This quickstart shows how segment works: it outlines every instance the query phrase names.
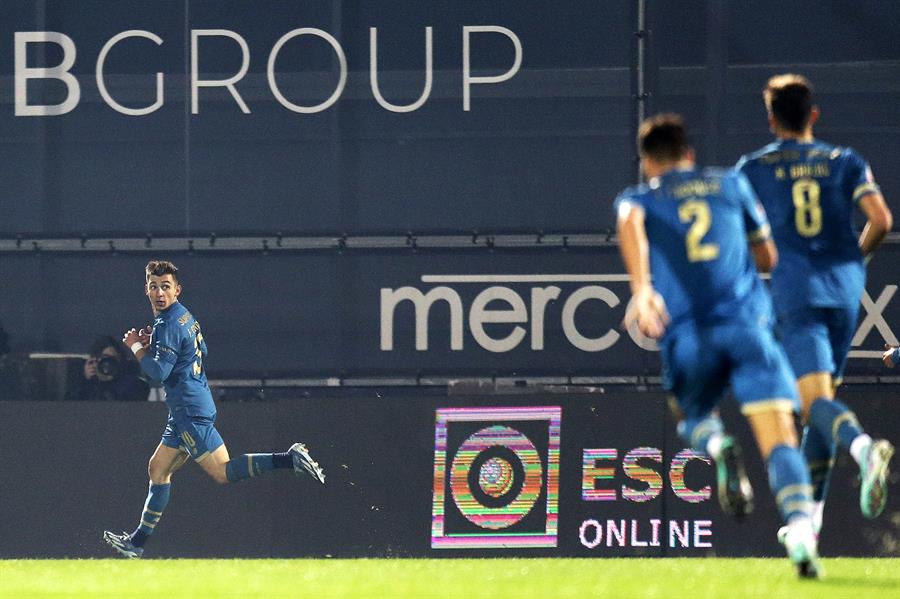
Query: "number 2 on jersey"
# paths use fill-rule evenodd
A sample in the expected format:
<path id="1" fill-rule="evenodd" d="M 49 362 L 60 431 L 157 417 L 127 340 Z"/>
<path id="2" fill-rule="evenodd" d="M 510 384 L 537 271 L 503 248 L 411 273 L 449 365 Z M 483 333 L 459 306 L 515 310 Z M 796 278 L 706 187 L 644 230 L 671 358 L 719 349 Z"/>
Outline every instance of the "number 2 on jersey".
<path id="1" fill-rule="evenodd" d="M 813 179 L 799 179 L 792 185 L 792 197 L 795 210 L 795 225 L 799 234 L 804 237 L 812 237 L 820 233 L 822 226 L 822 211 L 820 201 L 820 185 Z"/>
<path id="2" fill-rule="evenodd" d="M 693 262 L 711 261 L 719 257 L 719 245 L 714 243 L 702 243 L 703 238 L 708 232 L 712 224 L 711 213 L 708 202 L 696 199 L 692 199 L 681 204 L 678 209 L 679 221 L 686 223 L 691 223 L 685 239 L 688 261 Z"/>
<path id="3" fill-rule="evenodd" d="M 202 355 L 201 344 L 203 340 L 202 334 L 198 331 L 195 337 L 195 351 L 196 359 L 193 365 L 193 374 L 196 376 L 200 376 L 203 368 L 202 363 Z"/>

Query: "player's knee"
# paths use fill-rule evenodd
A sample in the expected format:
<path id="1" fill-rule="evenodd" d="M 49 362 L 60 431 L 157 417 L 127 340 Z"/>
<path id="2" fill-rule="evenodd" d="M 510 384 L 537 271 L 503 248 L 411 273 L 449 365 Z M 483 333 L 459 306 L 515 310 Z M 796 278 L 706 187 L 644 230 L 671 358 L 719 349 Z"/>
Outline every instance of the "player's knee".
<path id="1" fill-rule="evenodd" d="M 218 468 L 211 469 L 207 471 L 208 473 L 215 482 L 221 485 L 224 485 L 230 482 L 227 476 L 225 465 L 221 464 Z"/>
<path id="2" fill-rule="evenodd" d="M 161 459 L 158 455 L 154 454 L 149 460 L 147 468 L 148 477 L 153 484 L 166 484 L 170 482 L 172 472 L 171 465 L 165 459 Z"/>
<path id="3" fill-rule="evenodd" d="M 763 458 L 767 459 L 772 450 L 779 445 L 786 445 L 794 448 L 798 445 L 793 415 L 789 410 L 773 409 L 752 413 L 747 415 L 761 454 Z"/>
<path id="4" fill-rule="evenodd" d="M 153 461 L 151 460 L 148 465 L 147 471 L 149 480 L 154 484 L 165 484 L 170 482 L 170 472 L 166 469 L 161 467 Z"/>

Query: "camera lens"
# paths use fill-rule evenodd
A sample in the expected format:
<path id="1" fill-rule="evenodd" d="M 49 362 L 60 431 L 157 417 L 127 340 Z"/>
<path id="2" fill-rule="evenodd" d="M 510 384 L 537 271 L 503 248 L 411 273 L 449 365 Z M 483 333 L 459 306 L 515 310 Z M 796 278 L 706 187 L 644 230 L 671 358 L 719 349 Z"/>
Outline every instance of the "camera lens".
<path id="1" fill-rule="evenodd" d="M 114 376 L 118 373 L 120 365 L 118 358 L 111 356 L 102 356 L 97 363 L 97 372 L 106 376 Z"/>

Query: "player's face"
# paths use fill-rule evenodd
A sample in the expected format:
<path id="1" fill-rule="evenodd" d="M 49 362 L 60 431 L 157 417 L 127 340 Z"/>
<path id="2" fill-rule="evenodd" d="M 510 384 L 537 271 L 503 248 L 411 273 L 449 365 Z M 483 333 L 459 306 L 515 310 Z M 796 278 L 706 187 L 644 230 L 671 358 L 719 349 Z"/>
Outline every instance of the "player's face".
<path id="1" fill-rule="evenodd" d="M 181 287 L 173 278 L 169 273 L 161 276 L 150 275 L 146 283 L 146 293 L 155 312 L 159 312 L 165 310 L 175 303 L 181 292 Z"/>

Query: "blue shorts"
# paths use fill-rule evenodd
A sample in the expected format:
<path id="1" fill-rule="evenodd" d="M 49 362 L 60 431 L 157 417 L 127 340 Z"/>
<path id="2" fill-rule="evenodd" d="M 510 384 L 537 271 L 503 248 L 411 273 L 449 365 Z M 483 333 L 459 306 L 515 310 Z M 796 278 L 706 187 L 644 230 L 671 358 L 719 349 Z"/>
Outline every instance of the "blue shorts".
<path id="1" fill-rule="evenodd" d="M 724 396 L 729 385 L 744 414 L 773 409 L 795 411 L 799 408 L 795 381 L 783 350 L 768 327 L 750 324 L 736 323 L 720 324 L 700 327 L 692 323 L 683 323 L 666 335 L 661 346 L 664 387 L 675 395 L 686 419 L 702 419 L 709 415 Z"/>
<path id="2" fill-rule="evenodd" d="M 225 443 L 215 427 L 215 414 L 211 417 L 201 416 L 188 416 L 183 409 L 176 409 L 174 415 L 171 410 L 161 440 L 162 445 L 187 452 L 196 462 L 201 462 L 213 451 Z"/>
<path id="3" fill-rule="evenodd" d="M 851 342 L 856 330 L 859 309 L 857 305 L 852 307 L 834 308 L 822 308 L 810 307 L 779 317 L 777 332 L 795 374 L 799 378 L 810 373 L 827 372 L 837 381 L 842 378 Z"/>

